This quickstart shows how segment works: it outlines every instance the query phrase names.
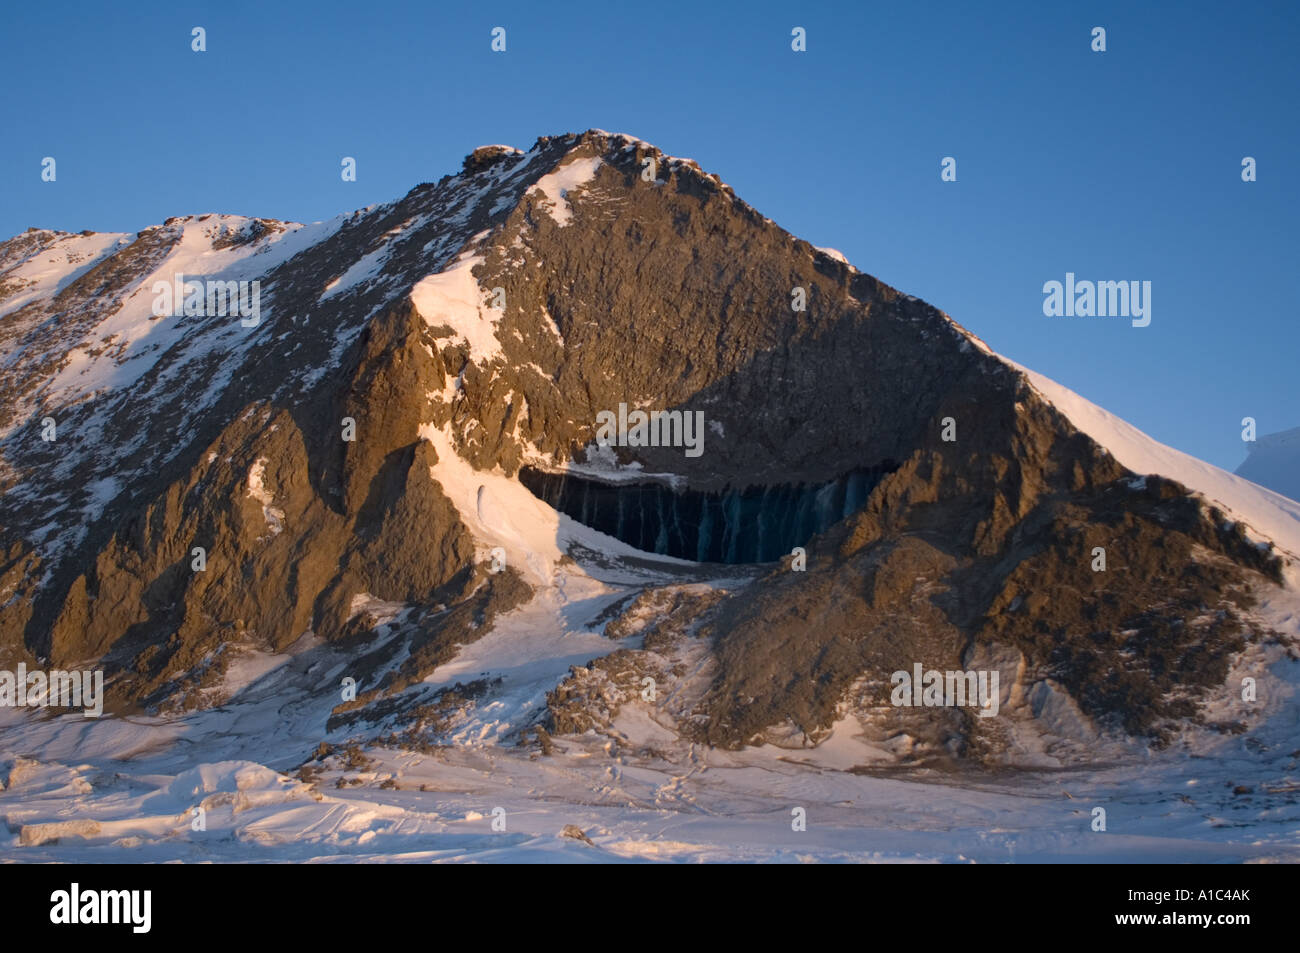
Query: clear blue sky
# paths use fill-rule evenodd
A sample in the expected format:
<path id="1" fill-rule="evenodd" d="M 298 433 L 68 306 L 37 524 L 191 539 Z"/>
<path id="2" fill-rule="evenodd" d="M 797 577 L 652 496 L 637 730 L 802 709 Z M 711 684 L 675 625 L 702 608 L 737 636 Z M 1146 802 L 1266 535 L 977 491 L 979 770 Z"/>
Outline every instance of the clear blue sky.
<path id="1" fill-rule="evenodd" d="M 1293 294 L 1299 273 L 1298 206 L 1300 7 L 1295 3 L 866 3 L 336 3 L 5 3 L 0 18 L 0 235 L 30 227 L 132 231 L 174 215 L 215 211 L 310 221 L 402 195 L 413 185 L 457 170 L 464 154 L 483 143 L 529 146 L 539 136 L 596 127 L 634 134 L 721 175 L 747 201 L 799 237 L 842 250 L 856 266 L 947 311 L 995 349 L 1069 386 L 1163 441 L 1231 469 L 1245 457 L 1239 420 L 1253 415 L 1262 434 L 1300 425 L 1300 336 Z M 1122 319 L 1047 318 L 1041 285 L 1068 272 L 1083 278 L 1151 280 L 1153 323 L 1138 330 Z M 345 154 L 358 158 L 358 182 L 342 183 L 338 163 Z M 938 178 L 943 156 L 959 160 L 956 184 Z M 808 52 L 790 51 L 791 27 L 807 28 Z M 207 53 L 190 51 L 191 27 L 207 28 Z M 507 53 L 490 52 L 492 27 L 507 28 Z M 1258 159 L 1258 182 L 1241 182 L 1241 158 Z M 39 180 L 43 156 L 57 158 L 57 183 Z M 1089 49 L 1093 26 L 1107 28 L 1107 53 Z"/>

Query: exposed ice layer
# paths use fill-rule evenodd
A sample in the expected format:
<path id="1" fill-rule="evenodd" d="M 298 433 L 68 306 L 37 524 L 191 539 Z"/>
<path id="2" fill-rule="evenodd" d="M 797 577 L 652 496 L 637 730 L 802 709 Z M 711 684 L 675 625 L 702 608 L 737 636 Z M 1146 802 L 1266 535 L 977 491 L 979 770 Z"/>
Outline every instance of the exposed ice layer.
<path id="1" fill-rule="evenodd" d="M 544 586 L 553 584 L 557 568 L 573 544 L 614 557 L 645 555 L 613 537 L 592 529 L 557 511 L 533 495 L 518 480 L 506 477 L 500 470 L 480 471 L 456 453 L 453 442 L 447 431 L 426 422 L 419 429 L 419 436 L 433 444 L 438 460 L 431 473 L 471 531 L 482 552 L 499 545 L 506 550 L 509 565 L 519 570 L 530 582 Z"/>
<path id="2" fill-rule="evenodd" d="M 526 467 L 520 473 L 520 481 L 542 500 L 581 523 L 612 536 L 640 550 L 703 562 L 746 563 L 775 561 L 864 506 L 872 489 L 896 466 L 890 465 L 857 470 L 827 483 L 812 485 L 755 487 L 711 493 L 670 488 L 662 482 L 612 483 L 582 478 L 572 473 L 550 473 Z"/>

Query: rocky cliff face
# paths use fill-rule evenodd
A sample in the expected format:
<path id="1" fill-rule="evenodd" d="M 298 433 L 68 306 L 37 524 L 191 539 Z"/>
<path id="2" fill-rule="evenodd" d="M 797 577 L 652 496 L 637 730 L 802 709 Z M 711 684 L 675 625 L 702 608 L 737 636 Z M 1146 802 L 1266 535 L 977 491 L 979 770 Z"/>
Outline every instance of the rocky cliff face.
<path id="1" fill-rule="evenodd" d="M 658 710 L 681 735 L 724 747 L 778 738 L 818 739 L 848 709 L 911 743 L 973 756 L 999 746 L 1000 722 L 964 709 L 889 709 L 889 673 L 913 668 L 999 670 L 1007 707 L 1036 715 L 1069 707 L 1091 724 L 1146 735 L 1197 717 L 1203 699 L 1222 685 L 1234 653 L 1261 637 L 1244 614 L 1256 589 L 1280 583 L 1282 558 L 1177 482 L 1131 473 L 949 317 L 784 232 L 699 168 L 630 138 L 594 132 L 540 140 L 528 153 L 493 147 L 470 155 L 461 172 L 386 204 L 313 226 L 219 216 L 177 219 L 133 236 L 29 232 L 0 245 L 0 662 L 107 667 L 114 707 L 204 705 L 236 645 L 276 652 L 316 639 L 353 654 L 365 690 L 335 713 L 330 732 L 429 714 L 420 681 L 556 581 L 555 566 L 500 515 L 474 474 L 523 483 L 560 511 L 636 548 L 708 563 L 755 563 L 744 582 L 699 592 L 628 581 L 630 602 L 601 622 L 615 656 L 573 673 L 538 711 L 535 736 L 602 725 L 634 694 L 629 671 L 675 686 Z M 228 314 L 154 315 L 155 285 L 179 271 L 194 279 L 260 282 L 260 315 L 254 326 Z M 599 445 L 601 417 L 621 407 L 698 416 L 700 446 Z M 554 541 L 581 565 L 609 564 L 598 542 L 572 546 Z"/>

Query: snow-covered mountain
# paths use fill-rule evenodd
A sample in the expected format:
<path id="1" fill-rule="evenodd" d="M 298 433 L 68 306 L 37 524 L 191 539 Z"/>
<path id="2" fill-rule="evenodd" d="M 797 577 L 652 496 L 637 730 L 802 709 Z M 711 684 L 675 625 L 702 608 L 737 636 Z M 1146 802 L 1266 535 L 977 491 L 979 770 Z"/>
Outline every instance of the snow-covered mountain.
<path id="1" fill-rule="evenodd" d="M 1022 791 L 1061 784 L 1034 772 L 1069 770 L 1074 791 L 1126 791 L 1143 831 L 1187 839 L 1178 850 L 1203 859 L 1246 848 L 1196 826 L 1246 795 L 1215 793 L 1172 821 L 1154 822 L 1134 806 L 1170 792 L 1192 754 L 1249 785 L 1255 818 L 1293 817 L 1293 721 L 1300 503 L 1167 448 L 1056 384 L 995 354 L 946 315 L 780 229 L 695 165 L 634 138 L 597 131 L 475 150 L 459 172 L 393 201 L 310 226 L 213 214 L 178 218 L 132 235 L 27 231 L 0 246 L 0 667 L 104 669 L 109 715 L 100 720 L 0 709 L 0 749 L 10 756 L 0 801 L 18 845 L 54 858 L 73 835 L 93 857 L 148 842 L 155 856 L 238 856 L 264 842 L 309 854 L 414 854 L 445 849 L 486 856 L 526 849 L 604 849 L 609 856 L 1001 855 L 983 833 L 1002 812 L 1019 814 L 1046 839 L 1089 826 L 1064 805 L 1034 808 L 1007 788 L 974 800 L 971 834 L 939 849 L 923 843 L 934 812 L 963 810 L 947 795 L 917 796 L 934 770 L 1019 770 Z M 896 704 L 892 676 L 917 670 L 997 675 L 984 706 Z M 218 848 L 189 836 L 185 812 L 202 802 L 235 838 Z M 811 799 L 825 824 L 812 839 L 783 841 L 799 799 Z M 919 804 L 888 837 L 859 815 L 903 798 Z M 600 836 L 549 840 L 559 814 Z M 1292 856 L 1297 845 L 1259 835 L 1256 855 Z M 493 808 L 522 819 L 500 840 Z M 1128 770 L 1158 750 L 1161 769 Z"/>
<path id="2" fill-rule="evenodd" d="M 1263 436 L 1248 444 L 1248 457 L 1234 472 L 1239 476 L 1275 491 L 1293 500 L 1300 499 L 1300 427 Z"/>

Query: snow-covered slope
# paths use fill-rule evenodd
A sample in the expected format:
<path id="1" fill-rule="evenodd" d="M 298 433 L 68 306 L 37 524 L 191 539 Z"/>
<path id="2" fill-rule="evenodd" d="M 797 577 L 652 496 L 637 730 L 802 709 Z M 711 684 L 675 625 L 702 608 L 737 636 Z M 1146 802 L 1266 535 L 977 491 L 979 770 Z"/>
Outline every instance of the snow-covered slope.
<path id="1" fill-rule="evenodd" d="M 1059 410 L 1080 430 L 1102 445 L 1124 466 L 1140 474 L 1156 474 L 1177 480 L 1231 514 L 1249 527 L 1255 536 L 1270 540 L 1293 555 L 1300 555 L 1300 504 L 1294 500 L 1156 441 L 1135 427 L 1052 380 L 1003 358 L 1027 376 L 1036 390 Z"/>
<path id="2" fill-rule="evenodd" d="M 155 313 L 155 284 L 173 285 L 181 274 L 192 280 L 247 281 L 263 277 L 278 265 L 336 231 L 348 216 L 308 226 L 295 223 L 271 223 L 262 241 L 240 240 L 257 220 L 231 215 L 200 215 L 170 221 L 166 227 L 165 254 L 138 270 L 122 295 L 97 323 L 76 329 L 80 333 L 57 342 L 67 356 L 59 372 L 37 394 L 49 405 L 65 404 L 111 390 L 122 391 L 147 374 L 162 355 L 181 343 L 192 326 L 180 320 L 160 320 Z M 30 304 L 54 296 L 111 253 L 131 244 L 140 235 L 94 234 L 61 236 L 41 252 L 6 273 L 7 279 L 24 284 L 23 291 L 0 305 L 0 319 Z M 237 322 L 223 322 L 226 338 L 237 338 L 241 330 Z M 200 349 L 204 351 L 223 342 L 213 342 Z"/>

